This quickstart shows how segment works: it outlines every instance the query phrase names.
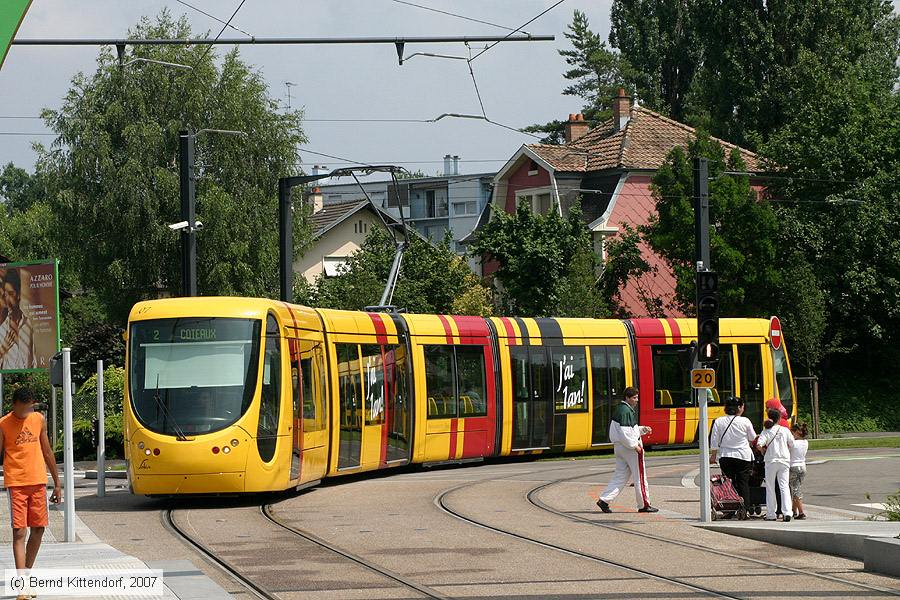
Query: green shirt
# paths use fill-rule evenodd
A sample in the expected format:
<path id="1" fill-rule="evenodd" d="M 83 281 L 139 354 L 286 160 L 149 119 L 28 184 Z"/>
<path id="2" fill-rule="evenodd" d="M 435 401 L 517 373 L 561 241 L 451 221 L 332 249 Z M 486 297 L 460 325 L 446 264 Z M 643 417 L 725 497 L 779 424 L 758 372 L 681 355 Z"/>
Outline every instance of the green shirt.
<path id="1" fill-rule="evenodd" d="M 637 425 L 637 419 L 635 411 L 629 404 L 622 400 L 615 408 L 612 415 L 612 420 L 616 422 L 623 427 L 632 427 Z"/>

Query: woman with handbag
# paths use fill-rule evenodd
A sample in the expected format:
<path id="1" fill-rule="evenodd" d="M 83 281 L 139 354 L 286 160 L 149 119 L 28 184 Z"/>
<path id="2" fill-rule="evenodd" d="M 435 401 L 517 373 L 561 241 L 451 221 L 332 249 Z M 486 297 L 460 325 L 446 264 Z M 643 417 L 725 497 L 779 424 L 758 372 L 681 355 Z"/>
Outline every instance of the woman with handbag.
<path id="1" fill-rule="evenodd" d="M 730 397 L 725 404 L 726 415 L 715 419 L 710 436 L 710 445 L 711 451 L 710 462 L 714 464 L 717 458 L 723 475 L 731 479 L 737 492 L 744 501 L 744 508 L 739 514 L 739 519 L 747 519 L 747 509 L 750 505 L 750 487 L 749 482 L 752 470 L 753 456 L 751 445 L 757 436 L 752 423 L 748 418 L 742 416 L 745 408 L 743 400 L 738 397 Z"/>

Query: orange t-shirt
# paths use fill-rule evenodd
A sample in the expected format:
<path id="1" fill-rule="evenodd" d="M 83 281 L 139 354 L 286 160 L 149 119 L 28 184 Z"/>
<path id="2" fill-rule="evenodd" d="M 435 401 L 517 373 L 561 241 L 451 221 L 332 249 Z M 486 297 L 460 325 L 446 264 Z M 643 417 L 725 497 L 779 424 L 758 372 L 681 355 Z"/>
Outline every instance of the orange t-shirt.
<path id="1" fill-rule="evenodd" d="M 4 456 L 3 461 L 4 483 L 6 488 L 43 484 L 47 483 L 47 469 L 43 456 L 40 441 L 43 423 L 43 417 L 40 413 L 32 412 L 22 420 L 13 413 L 9 413 L 0 419 L 0 429 L 3 433 L 3 442 Z"/>

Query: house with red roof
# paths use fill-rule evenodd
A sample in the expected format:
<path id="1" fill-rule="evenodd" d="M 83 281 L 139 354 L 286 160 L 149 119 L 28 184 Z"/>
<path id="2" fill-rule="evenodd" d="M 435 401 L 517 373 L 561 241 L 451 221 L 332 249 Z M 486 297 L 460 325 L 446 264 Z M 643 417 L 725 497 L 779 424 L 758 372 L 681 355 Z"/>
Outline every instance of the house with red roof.
<path id="1" fill-rule="evenodd" d="M 561 145 L 539 144 L 524 144 L 495 176 L 491 210 L 512 213 L 521 202 L 528 202 L 535 213 L 545 213 L 555 206 L 564 214 L 580 197 L 584 216 L 593 235 L 596 251 L 605 260 L 606 241 L 618 234 L 626 223 L 634 228 L 647 223 L 656 208 L 650 189 L 651 179 L 664 162 L 669 152 L 677 146 L 685 147 L 696 135 L 695 129 L 638 105 L 620 89 L 613 101 L 613 117 L 592 130 L 581 114 L 570 115 L 565 130 L 566 143 Z M 661 309 L 669 316 L 682 316 L 670 307 L 675 291 L 675 278 L 665 262 L 648 248 L 642 247 L 643 255 L 654 271 L 628 284 L 620 293 L 623 310 L 635 317 L 652 316 Z M 728 151 L 737 149 L 750 172 L 758 170 L 759 160 L 755 153 L 716 139 Z M 486 262 L 483 268 L 486 277 L 497 268 Z"/>

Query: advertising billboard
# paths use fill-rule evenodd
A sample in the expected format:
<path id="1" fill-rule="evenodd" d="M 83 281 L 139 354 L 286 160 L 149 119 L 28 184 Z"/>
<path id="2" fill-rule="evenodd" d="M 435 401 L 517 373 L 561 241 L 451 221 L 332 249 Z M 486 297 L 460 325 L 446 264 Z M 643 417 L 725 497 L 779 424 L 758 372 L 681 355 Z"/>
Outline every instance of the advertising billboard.
<path id="1" fill-rule="evenodd" d="M 59 349 L 59 303 L 58 264 L 56 260 L 15 263 L 0 263 L 0 283 L 2 287 L 0 294 L 0 372 L 5 373 L 47 369 L 51 358 Z"/>

